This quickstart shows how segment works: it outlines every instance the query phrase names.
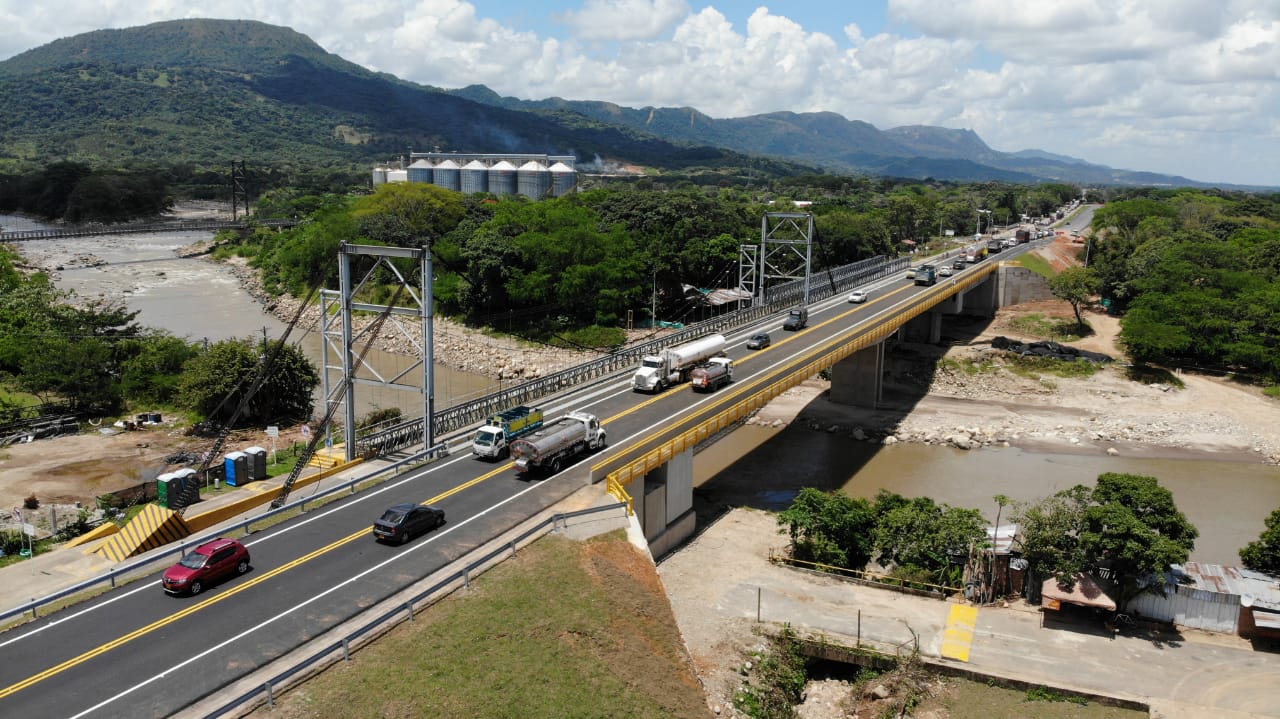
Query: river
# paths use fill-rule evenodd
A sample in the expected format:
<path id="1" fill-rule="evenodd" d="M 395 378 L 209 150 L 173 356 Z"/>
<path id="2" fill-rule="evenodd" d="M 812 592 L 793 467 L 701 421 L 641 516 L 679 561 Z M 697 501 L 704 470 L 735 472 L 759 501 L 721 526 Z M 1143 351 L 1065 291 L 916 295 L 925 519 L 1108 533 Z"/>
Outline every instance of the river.
<path id="1" fill-rule="evenodd" d="M 56 286 L 86 298 L 121 299 L 127 308 L 138 312 L 137 323 L 192 340 L 214 342 L 234 337 L 281 337 L 286 327 L 243 290 L 228 268 L 204 258 L 177 258 L 177 249 L 212 238 L 210 231 L 130 234 L 22 242 L 17 249 L 34 264 L 55 269 Z M 497 380 L 436 365 L 434 381 L 436 407 L 445 407 L 498 389 Z M 354 391 L 357 415 L 380 408 L 399 407 L 412 416 L 420 413 L 421 395 L 359 383 Z M 383 377 L 395 377 L 412 363 L 412 359 L 371 349 L 364 360 Z M 299 344 L 318 369 L 322 364 L 321 338 L 318 331 L 294 331 L 289 340 Z M 12 231 L 47 227 L 26 218 L 0 214 L 0 227 Z M 421 370 L 399 380 L 405 384 L 421 387 Z M 332 366 L 339 356 L 330 347 L 329 360 Z M 318 411 L 322 406 L 322 389 L 316 395 Z M 331 372 L 330 381 L 337 381 L 338 372 Z"/>
<path id="2" fill-rule="evenodd" d="M 782 429 L 753 425 L 742 426 L 695 456 L 695 484 L 712 502 L 777 511 L 785 508 L 802 486 L 842 491 L 854 497 L 873 498 L 882 488 L 908 497 L 927 496 L 952 506 L 979 509 L 989 521 L 995 519 L 997 507 L 992 497 L 1002 494 L 1017 502 L 1035 501 L 1078 484 L 1092 485 L 1099 474 L 1110 472 L 1155 476 L 1172 493 L 1179 508 L 1201 532 L 1190 561 L 1239 566 L 1238 549 L 1260 537 L 1266 517 L 1280 505 L 1280 469 L 1267 464 L 1210 460 L 1112 457 L 1097 455 L 1032 452 L 1011 447 L 962 450 L 946 446 L 905 443 L 886 446 L 854 441 L 844 435 L 810 430 L 801 421 Z"/>

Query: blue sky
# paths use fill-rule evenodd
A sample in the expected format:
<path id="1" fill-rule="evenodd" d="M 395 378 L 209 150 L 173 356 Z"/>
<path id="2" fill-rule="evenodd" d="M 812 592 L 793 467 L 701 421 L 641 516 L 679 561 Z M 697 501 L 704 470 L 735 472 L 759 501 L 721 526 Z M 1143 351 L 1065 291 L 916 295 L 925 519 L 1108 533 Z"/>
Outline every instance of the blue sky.
<path id="1" fill-rule="evenodd" d="M 1280 186 L 1280 0 L 854 0 L 766 4 L 744 0 L 555 0 L 523 3 L 510 0 L 148 0 L 0 0 L 0 60 L 67 35 L 186 17 L 249 19 L 290 27 L 352 62 L 423 84 L 453 88 L 477 83 L 525 100 L 552 97 L 609 101 L 632 107 L 693 107 L 715 118 L 780 111 L 830 111 L 884 128 L 916 124 L 972 129 L 995 150 L 1041 149 L 1123 169 L 1173 174 L 1203 181 Z"/>

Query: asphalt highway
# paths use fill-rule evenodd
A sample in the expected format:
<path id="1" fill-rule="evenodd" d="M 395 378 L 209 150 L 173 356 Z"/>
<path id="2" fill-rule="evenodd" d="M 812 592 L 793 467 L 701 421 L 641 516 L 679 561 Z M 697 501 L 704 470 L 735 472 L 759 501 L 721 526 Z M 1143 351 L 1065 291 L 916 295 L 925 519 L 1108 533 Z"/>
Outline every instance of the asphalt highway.
<path id="1" fill-rule="evenodd" d="M 128 717 L 169 715 L 258 668 L 408 586 L 568 495 L 588 481 L 588 468 L 641 442 L 652 445 L 654 433 L 687 425 L 717 410 L 734 390 L 775 374 L 815 345 L 858 324 L 872 325 L 893 314 L 898 303 L 926 289 L 898 274 L 867 286 L 871 298 L 865 305 L 846 304 L 847 291 L 811 307 L 809 328 L 795 334 L 780 330 L 782 315 L 731 334 L 729 355 L 735 359 L 735 383 L 712 394 L 696 394 L 685 383 L 654 397 L 631 392 L 629 372 L 542 403 L 549 419 L 574 409 L 596 413 L 608 431 L 609 449 L 548 479 L 532 480 L 518 476 L 509 462 L 486 463 L 462 451 L 404 476 L 245 538 L 252 560 L 252 571 L 218 584 L 196 597 L 168 597 L 159 587 L 158 577 L 128 585 L 0 635 L 0 717 Z M 446 525 L 399 548 L 375 543 L 369 527 L 386 506 L 403 502 L 426 502 L 445 509 Z M 762 330 L 772 334 L 773 346 L 761 351 L 745 350 L 746 339 Z M 1025 246 L 992 258 L 1009 259 Z"/>

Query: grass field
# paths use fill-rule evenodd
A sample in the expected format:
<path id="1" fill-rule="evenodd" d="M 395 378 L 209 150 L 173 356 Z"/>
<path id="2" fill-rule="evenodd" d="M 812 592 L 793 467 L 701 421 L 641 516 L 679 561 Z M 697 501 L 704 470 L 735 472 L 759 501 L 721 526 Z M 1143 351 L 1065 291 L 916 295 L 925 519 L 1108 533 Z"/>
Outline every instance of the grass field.
<path id="1" fill-rule="evenodd" d="M 254 717 L 519 717 L 523 719 L 586 717 L 706 717 L 710 714 L 652 563 L 617 532 L 583 543 L 549 535 L 474 581 L 471 589 L 448 598 L 354 655 L 352 662 L 340 664 L 283 697 L 274 709 L 259 708 Z"/>

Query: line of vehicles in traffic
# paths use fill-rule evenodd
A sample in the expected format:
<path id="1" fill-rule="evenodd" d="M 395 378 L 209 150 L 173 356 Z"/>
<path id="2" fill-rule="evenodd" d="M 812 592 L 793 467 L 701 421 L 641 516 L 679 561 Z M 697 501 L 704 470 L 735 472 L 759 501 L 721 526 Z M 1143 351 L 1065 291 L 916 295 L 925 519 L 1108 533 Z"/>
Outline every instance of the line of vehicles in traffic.
<path id="1" fill-rule="evenodd" d="M 608 434 L 597 417 L 589 412 L 573 411 L 548 423 L 541 407 L 519 406 L 491 415 L 472 437 L 471 452 L 475 457 L 497 461 L 511 457 L 517 473 L 554 475 L 582 454 L 604 450 Z M 734 381 L 733 360 L 726 355 L 727 341 L 723 334 L 714 334 L 643 357 L 631 380 L 633 391 L 660 392 L 673 385 L 689 380 L 694 391 L 712 392 Z M 237 539 L 220 537 L 198 545 L 162 574 L 161 588 L 170 595 L 198 595 L 211 586 L 232 577 L 247 573 L 251 568 L 249 550 Z M 378 542 L 402 544 L 445 525 L 445 510 L 428 504 L 399 503 L 388 507 L 373 523 L 371 533 Z M 790 311 L 782 327 L 795 331 L 807 325 L 808 309 L 802 305 Z M 753 335 L 745 345 L 750 349 L 764 349 L 772 344 L 768 332 Z M 856 289 L 849 297 L 849 303 L 867 302 L 868 292 Z"/>

